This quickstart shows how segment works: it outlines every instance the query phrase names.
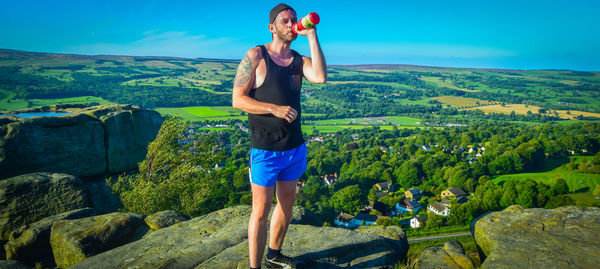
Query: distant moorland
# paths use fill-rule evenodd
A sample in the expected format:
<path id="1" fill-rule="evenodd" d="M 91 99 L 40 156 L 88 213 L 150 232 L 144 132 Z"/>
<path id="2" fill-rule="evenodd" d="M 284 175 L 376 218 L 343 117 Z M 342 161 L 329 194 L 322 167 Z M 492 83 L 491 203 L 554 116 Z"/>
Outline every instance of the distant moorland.
<path id="1" fill-rule="evenodd" d="M 600 72 L 587 72 L 563 70 L 500 70 L 432 67 L 404 65 L 362 65 L 344 66 L 334 65 L 328 67 L 328 83 L 320 85 L 303 82 L 303 124 L 311 129 L 323 132 L 333 132 L 347 128 L 360 128 L 376 125 L 388 130 L 393 126 L 412 128 L 419 126 L 443 126 L 450 123 L 466 124 L 476 121 L 499 121 L 532 124 L 554 121 L 567 124 L 580 120 L 593 121 L 600 119 Z M 115 103 L 127 103 L 155 109 L 162 114 L 176 115 L 191 121 L 206 122 L 210 124 L 244 122 L 245 114 L 230 107 L 232 83 L 238 60 L 196 59 L 169 57 L 143 57 L 100 55 L 96 56 L 40 53 L 0 49 L 0 111 L 55 104 L 74 103 L 96 104 Z"/>

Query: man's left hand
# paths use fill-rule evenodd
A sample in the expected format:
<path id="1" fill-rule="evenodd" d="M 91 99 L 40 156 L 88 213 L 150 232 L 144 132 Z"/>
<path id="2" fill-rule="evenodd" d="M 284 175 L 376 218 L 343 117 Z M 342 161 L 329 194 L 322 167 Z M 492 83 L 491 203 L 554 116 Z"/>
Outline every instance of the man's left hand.
<path id="1" fill-rule="evenodd" d="M 310 34 L 315 34 L 316 32 L 316 26 L 315 26 L 311 28 L 302 30 L 303 31 L 298 31 L 298 26 L 296 25 L 294 25 L 294 31 L 299 35 L 304 36 L 308 36 Z"/>

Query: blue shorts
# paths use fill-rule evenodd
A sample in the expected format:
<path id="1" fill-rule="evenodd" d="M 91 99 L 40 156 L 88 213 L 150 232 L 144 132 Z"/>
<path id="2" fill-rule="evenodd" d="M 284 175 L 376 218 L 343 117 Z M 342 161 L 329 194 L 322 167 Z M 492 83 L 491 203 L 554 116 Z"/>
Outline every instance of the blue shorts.
<path id="1" fill-rule="evenodd" d="M 307 152 L 305 144 L 303 144 L 291 150 L 283 151 L 270 151 L 252 148 L 250 152 L 250 182 L 265 187 L 271 187 L 275 185 L 276 181 L 293 181 L 299 179 L 304 173 L 307 167 Z"/>

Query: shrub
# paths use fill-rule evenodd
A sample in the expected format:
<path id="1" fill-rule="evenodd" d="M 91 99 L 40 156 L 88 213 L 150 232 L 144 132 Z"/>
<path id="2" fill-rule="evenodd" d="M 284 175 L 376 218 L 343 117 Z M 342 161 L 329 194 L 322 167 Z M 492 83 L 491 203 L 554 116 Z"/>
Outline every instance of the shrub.
<path id="1" fill-rule="evenodd" d="M 165 210 L 174 210 L 192 216 L 198 216 L 219 209 L 227 203 L 227 198 L 216 191 L 219 187 L 219 181 L 225 169 L 210 170 L 223 159 L 222 154 L 214 151 L 215 141 L 214 137 L 208 136 L 200 137 L 199 141 L 188 144 L 179 144 L 180 139 L 185 138 L 185 132 L 190 124 L 176 118 L 168 118 L 163 124 L 155 140 L 149 144 L 146 158 L 138 165 L 139 173 L 131 175 L 121 175 L 115 180 L 107 180 L 107 184 L 121 199 L 125 211 L 146 214 L 150 214 Z M 190 150 L 192 146 L 196 148 L 194 152 Z"/>

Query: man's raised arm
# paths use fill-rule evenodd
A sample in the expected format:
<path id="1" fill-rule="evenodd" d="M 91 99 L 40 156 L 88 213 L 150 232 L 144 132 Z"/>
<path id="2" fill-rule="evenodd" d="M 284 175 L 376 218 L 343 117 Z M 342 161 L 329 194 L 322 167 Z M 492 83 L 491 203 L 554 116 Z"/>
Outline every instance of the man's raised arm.
<path id="1" fill-rule="evenodd" d="M 310 29 L 304 30 L 297 33 L 300 35 L 304 35 L 308 38 L 311 58 L 303 56 L 303 72 L 306 79 L 313 83 L 325 83 L 327 79 L 327 75 L 326 64 L 324 56 L 320 46 L 315 27 Z"/>

